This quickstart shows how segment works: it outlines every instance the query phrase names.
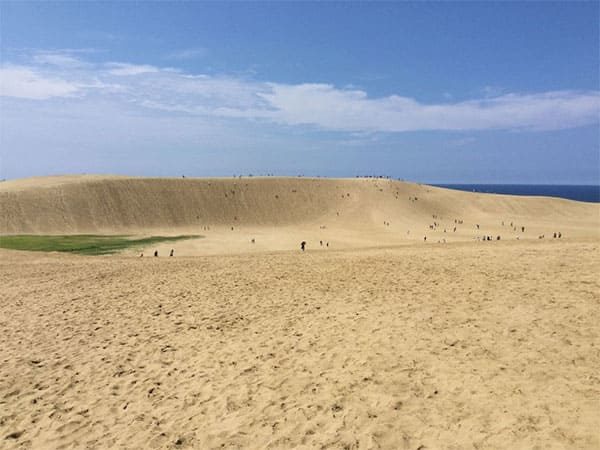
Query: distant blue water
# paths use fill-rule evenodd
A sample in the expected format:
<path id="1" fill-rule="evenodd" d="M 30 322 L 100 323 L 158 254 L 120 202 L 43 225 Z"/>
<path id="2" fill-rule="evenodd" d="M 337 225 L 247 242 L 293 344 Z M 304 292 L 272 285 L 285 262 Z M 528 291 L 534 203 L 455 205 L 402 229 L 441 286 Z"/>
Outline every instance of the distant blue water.
<path id="1" fill-rule="evenodd" d="M 580 201 L 600 203 L 600 186 L 588 185 L 511 185 L 481 184 L 436 184 L 435 186 L 465 191 L 487 193 L 533 196 L 541 196 L 556 197 Z"/>

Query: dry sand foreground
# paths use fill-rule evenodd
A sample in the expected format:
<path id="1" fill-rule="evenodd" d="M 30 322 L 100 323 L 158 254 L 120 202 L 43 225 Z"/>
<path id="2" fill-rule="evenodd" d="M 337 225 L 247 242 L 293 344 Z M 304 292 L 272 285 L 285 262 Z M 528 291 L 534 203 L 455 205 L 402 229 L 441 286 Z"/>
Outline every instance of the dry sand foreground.
<path id="1" fill-rule="evenodd" d="M 0 251 L 0 338 L 3 346 L 0 370 L 0 448 L 243 448 L 534 449 L 599 449 L 600 347 L 598 320 L 600 316 L 598 239 L 438 244 L 415 244 L 386 249 L 177 258 L 82 257 Z"/>

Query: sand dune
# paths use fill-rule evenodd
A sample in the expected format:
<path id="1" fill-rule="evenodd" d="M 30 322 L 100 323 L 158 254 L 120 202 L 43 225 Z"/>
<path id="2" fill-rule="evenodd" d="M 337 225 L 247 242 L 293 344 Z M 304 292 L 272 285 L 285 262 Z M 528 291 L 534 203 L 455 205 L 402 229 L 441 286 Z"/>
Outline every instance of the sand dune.
<path id="1" fill-rule="evenodd" d="M 177 249 L 179 255 L 212 254 L 296 249 L 301 240 L 306 240 L 312 249 L 321 248 L 319 241 L 329 242 L 334 248 L 353 248 L 403 244 L 428 239 L 430 243 L 470 241 L 485 235 L 500 236 L 504 239 L 531 239 L 561 231 L 565 237 L 595 237 L 599 235 L 600 205 L 558 199 L 469 193 L 385 179 L 255 178 L 190 179 L 160 179 L 94 176 L 39 177 L 0 183 L 1 234 L 41 233 L 62 234 L 80 233 L 175 234 L 200 234 L 206 237 L 202 240 L 179 243 Z M 248 245 L 254 237 L 256 245 Z"/>
<path id="2" fill-rule="evenodd" d="M 0 250 L 0 343 L 0 448 L 15 449 L 215 449 L 219 448 L 282 449 L 599 449 L 600 386 L 597 319 L 600 315 L 599 205 L 555 199 L 473 194 L 381 179 L 150 179 L 83 175 L 0 182 L 1 233 L 53 233 L 202 234 L 204 238 L 155 246 L 163 256 L 174 245 L 177 257 L 133 258 L 140 250 L 99 257 Z M 502 235 L 501 241 L 480 241 L 483 235 Z M 308 240 L 307 252 L 298 250 L 299 240 Z M 561 239 L 551 238 L 554 230 L 564 233 Z"/>

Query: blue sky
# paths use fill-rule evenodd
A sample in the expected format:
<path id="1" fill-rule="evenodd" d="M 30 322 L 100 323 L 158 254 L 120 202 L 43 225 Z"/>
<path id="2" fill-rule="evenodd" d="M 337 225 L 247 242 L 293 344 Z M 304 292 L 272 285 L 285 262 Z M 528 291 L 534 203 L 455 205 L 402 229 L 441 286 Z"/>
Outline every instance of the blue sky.
<path id="1" fill-rule="evenodd" d="M 261 174 L 343 176 L 382 174 L 421 182 L 597 184 L 600 177 L 599 136 L 600 104 L 598 2 L 562 3 L 226 3 L 22 3 L 0 2 L 0 178 L 67 173 L 113 173 L 154 176 L 229 176 L 235 174 Z"/>

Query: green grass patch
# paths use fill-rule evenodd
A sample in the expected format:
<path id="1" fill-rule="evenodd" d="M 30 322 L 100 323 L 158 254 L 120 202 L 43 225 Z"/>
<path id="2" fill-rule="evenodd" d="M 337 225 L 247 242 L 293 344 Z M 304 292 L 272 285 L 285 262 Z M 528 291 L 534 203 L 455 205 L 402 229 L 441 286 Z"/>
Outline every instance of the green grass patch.
<path id="1" fill-rule="evenodd" d="M 86 255 L 103 255 L 112 254 L 125 249 L 144 247 L 158 243 L 198 238 L 203 236 L 191 235 L 185 235 L 168 237 L 158 236 L 137 239 L 126 236 L 84 235 L 13 235 L 11 236 L 0 236 L 0 248 L 29 251 L 62 252 L 67 252 Z"/>

